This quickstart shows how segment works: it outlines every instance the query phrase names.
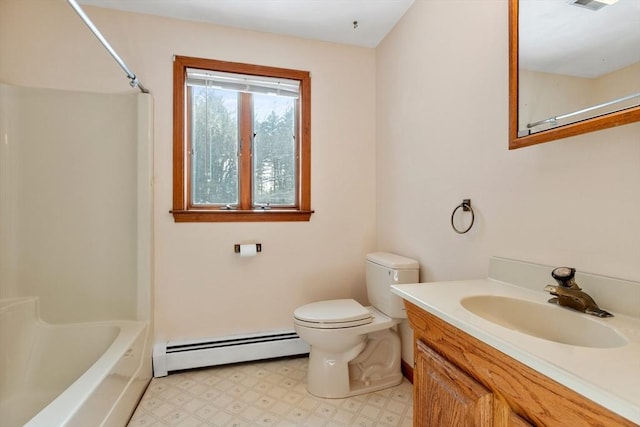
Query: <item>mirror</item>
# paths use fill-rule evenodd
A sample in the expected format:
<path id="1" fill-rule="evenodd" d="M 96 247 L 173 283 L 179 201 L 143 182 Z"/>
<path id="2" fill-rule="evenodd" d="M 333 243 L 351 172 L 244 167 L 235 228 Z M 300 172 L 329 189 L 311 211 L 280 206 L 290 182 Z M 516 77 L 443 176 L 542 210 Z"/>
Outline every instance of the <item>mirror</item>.
<path id="1" fill-rule="evenodd" d="M 640 26 L 640 0 L 509 0 L 510 72 L 509 93 L 509 148 L 514 149 L 640 121 Z"/>

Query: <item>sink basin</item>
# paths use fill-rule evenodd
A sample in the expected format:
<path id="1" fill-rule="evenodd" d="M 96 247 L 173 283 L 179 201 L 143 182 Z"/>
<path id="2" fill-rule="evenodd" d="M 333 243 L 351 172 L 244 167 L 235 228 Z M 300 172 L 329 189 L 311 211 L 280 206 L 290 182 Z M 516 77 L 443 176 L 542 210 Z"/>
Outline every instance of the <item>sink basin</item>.
<path id="1" fill-rule="evenodd" d="M 461 303 L 464 308 L 485 319 L 498 325 L 529 335 L 551 341 L 576 346 L 596 348 L 608 348 L 624 346 L 629 341 L 614 329 L 605 324 L 582 313 L 566 308 L 550 304 L 545 304 L 514 298 L 491 295 L 479 295 L 462 298 Z"/>

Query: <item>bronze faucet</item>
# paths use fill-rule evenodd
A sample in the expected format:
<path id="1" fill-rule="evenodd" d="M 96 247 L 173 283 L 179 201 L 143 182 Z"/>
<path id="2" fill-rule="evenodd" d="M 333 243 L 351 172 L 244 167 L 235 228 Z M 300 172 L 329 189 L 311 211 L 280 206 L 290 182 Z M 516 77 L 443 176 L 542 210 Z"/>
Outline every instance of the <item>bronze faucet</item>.
<path id="1" fill-rule="evenodd" d="M 613 317 L 612 314 L 599 308 L 593 299 L 586 293 L 582 291 L 575 281 L 575 269 L 567 267 L 558 267 L 552 271 L 551 275 L 557 282 L 559 286 L 548 285 L 543 289 L 556 297 L 547 300 L 550 303 L 554 303 L 562 306 L 569 307 L 576 310 L 600 317 Z"/>

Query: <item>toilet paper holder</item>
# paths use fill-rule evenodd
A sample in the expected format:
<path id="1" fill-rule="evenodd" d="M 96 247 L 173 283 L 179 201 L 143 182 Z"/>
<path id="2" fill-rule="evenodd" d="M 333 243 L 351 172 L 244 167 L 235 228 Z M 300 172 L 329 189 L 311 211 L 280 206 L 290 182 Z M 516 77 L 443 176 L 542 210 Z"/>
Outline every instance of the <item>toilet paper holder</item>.
<path id="1" fill-rule="evenodd" d="M 257 243 L 255 244 L 256 248 L 256 252 L 261 252 L 262 247 L 261 243 Z M 234 247 L 234 252 L 236 253 L 240 253 L 240 244 L 235 244 Z"/>

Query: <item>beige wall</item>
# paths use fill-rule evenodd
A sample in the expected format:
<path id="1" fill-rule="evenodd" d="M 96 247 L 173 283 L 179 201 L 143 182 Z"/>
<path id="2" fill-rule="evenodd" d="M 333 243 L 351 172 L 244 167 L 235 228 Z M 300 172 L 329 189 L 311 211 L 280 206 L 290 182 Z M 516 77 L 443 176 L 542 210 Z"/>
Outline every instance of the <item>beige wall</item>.
<path id="1" fill-rule="evenodd" d="M 377 49 L 377 249 L 394 251 L 421 261 L 421 280 L 428 281 L 487 277 L 488 258 L 494 255 L 553 265 L 570 265 L 582 271 L 640 281 L 640 124 L 634 124 L 508 152 L 508 49 L 507 0 L 472 1 L 417 0 L 399 24 Z M 449 224 L 451 212 L 465 198 L 471 198 L 477 221 L 469 234 L 457 235 Z"/>
<path id="2" fill-rule="evenodd" d="M 527 129 L 527 124 L 544 120 L 556 116 L 580 110 L 596 104 L 593 100 L 594 96 L 594 89 L 593 79 L 523 70 L 519 71 L 519 100 L 518 119 L 519 125 L 518 129 L 523 130 Z M 570 123 L 580 118 L 572 117 L 569 119 L 560 121 L 561 124 Z M 544 125 L 536 128 L 536 131 L 547 129 L 549 126 Z"/>
<path id="3" fill-rule="evenodd" d="M 153 95 L 155 103 L 155 302 L 156 340 L 203 337 L 290 328 L 293 309 L 304 303 L 323 298 L 354 297 L 365 303 L 364 274 L 364 256 L 375 244 L 375 50 L 358 48 L 238 30 L 203 24 L 86 7 L 86 12 Z M 169 212 L 171 205 L 172 58 L 174 54 L 204 57 L 311 71 L 312 80 L 312 206 L 316 212 L 308 223 L 224 224 L 175 224 Z M 65 2 L 45 0 L 0 0 L 0 81 L 19 85 L 105 92 L 132 92 L 124 75 Z M 263 253 L 254 258 L 239 258 L 233 251 L 233 244 L 255 240 L 263 244 Z"/>
<path id="4" fill-rule="evenodd" d="M 557 74 L 545 73 L 521 69 L 519 73 L 519 129 L 526 129 L 527 124 L 590 107 L 640 92 L 640 62 L 596 78 L 583 78 Z M 574 116 L 560 121 L 561 124 L 573 122 L 607 112 L 638 105 L 638 97 L 608 107 Z M 543 126 L 537 130 L 544 130 Z"/>
<path id="5" fill-rule="evenodd" d="M 619 70 L 605 75 L 597 79 L 595 94 L 595 99 L 604 100 L 613 99 L 617 97 L 622 97 L 627 95 L 640 93 L 640 61 Z M 639 100 L 636 96 L 631 101 L 627 101 L 624 105 L 632 106 L 633 105 L 638 105 Z"/>

